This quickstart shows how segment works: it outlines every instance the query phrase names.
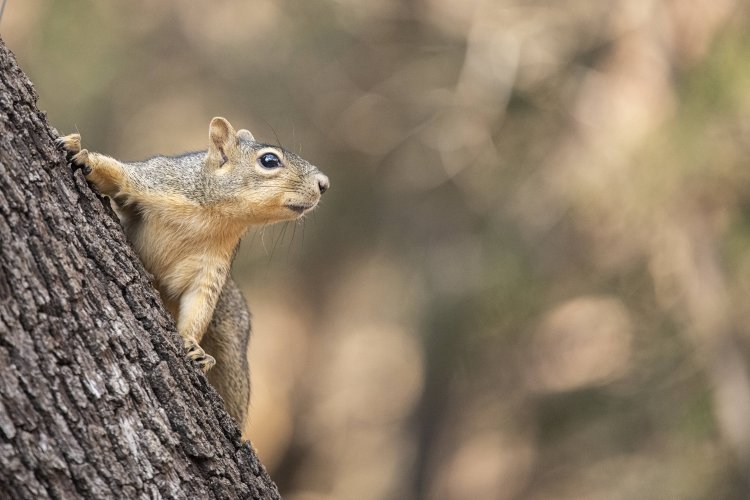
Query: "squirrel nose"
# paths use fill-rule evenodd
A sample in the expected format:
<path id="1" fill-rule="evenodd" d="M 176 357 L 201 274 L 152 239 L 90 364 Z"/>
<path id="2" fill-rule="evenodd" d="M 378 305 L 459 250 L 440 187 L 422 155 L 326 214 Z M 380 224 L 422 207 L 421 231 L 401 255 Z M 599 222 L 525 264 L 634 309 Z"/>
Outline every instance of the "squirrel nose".
<path id="1" fill-rule="evenodd" d="M 318 186 L 321 194 L 322 194 L 329 189 L 330 185 L 330 183 L 328 177 L 323 174 L 318 174 L 317 176 Z"/>

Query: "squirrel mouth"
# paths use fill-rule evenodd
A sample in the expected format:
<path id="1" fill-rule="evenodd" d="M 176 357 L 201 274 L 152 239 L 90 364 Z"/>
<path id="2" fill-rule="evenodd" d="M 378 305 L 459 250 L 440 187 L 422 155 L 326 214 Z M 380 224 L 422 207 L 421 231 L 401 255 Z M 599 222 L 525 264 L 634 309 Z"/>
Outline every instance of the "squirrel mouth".
<path id="1" fill-rule="evenodd" d="M 287 206 L 286 207 L 295 212 L 301 215 L 302 214 L 306 211 L 314 207 L 314 204 L 289 203 L 285 205 Z"/>

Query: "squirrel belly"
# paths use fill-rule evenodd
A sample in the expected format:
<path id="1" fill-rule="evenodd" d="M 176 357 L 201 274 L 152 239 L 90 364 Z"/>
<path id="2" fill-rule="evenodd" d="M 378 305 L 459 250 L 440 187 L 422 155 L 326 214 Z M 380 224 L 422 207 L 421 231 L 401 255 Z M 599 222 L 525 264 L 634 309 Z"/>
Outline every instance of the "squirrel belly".
<path id="1" fill-rule="evenodd" d="M 232 259 L 241 238 L 249 226 L 299 218 L 314 208 L 329 185 L 329 180 L 317 168 L 295 154 L 275 146 L 258 143 L 248 130 L 236 131 L 226 119 L 218 117 L 210 122 L 208 149 L 173 157 L 158 156 L 139 162 L 121 162 L 113 158 L 81 148 L 80 136 L 74 133 L 57 140 L 71 156 L 72 163 L 81 167 L 88 180 L 111 199 L 128 238 L 145 267 L 150 272 L 166 306 L 174 318 L 189 358 L 196 362 L 222 397 L 230 414 L 243 426 L 250 398 L 250 385 L 247 351 L 251 328 L 247 305 L 239 289 L 229 276 Z"/>

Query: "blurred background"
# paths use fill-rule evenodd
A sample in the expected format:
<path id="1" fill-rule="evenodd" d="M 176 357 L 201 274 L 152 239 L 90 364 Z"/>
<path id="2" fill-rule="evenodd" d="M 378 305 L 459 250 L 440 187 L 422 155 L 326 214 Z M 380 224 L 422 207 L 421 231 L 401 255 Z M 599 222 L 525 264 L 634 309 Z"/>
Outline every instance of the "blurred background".
<path id="1" fill-rule="evenodd" d="M 251 355 L 254 389 L 249 436 L 287 500 L 491 499 L 750 499 L 750 4 L 731 0 L 325 0 L 179 1 L 9 0 L 0 33 L 35 84 L 51 123 L 62 132 L 80 131 L 88 148 L 128 160 L 205 148 L 210 117 L 221 114 L 261 139 L 298 152 L 330 176 L 333 186 L 320 207 L 303 221 L 249 232 L 233 268 L 255 316 Z"/>

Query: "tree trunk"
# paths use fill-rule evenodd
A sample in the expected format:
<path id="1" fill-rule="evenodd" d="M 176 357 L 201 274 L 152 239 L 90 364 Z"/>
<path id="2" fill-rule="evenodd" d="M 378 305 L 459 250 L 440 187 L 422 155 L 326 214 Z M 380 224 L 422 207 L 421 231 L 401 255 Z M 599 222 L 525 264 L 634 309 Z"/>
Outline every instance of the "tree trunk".
<path id="1" fill-rule="evenodd" d="M 186 357 L 172 319 L 165 310 L 142 265 L 130 247 L 111 209 L 89 188 L 80 171 L 73 172 L 53 142 L 58 135 L 36 107 L 36 92 L 0 39 L 0 496 L 16 498 L 279 498 L 278 491 L 248 443 L 242 443 L 237 425 L 228 415 L 219 396 Z"/>

